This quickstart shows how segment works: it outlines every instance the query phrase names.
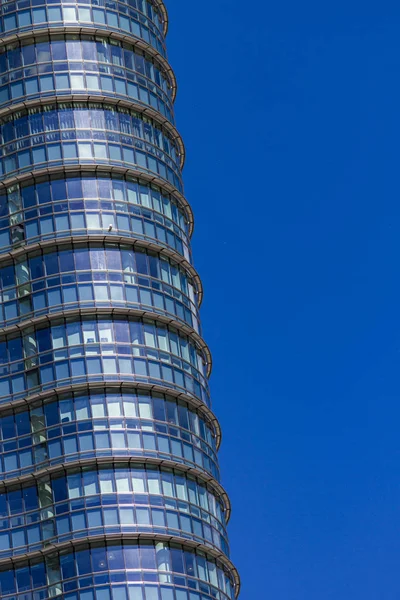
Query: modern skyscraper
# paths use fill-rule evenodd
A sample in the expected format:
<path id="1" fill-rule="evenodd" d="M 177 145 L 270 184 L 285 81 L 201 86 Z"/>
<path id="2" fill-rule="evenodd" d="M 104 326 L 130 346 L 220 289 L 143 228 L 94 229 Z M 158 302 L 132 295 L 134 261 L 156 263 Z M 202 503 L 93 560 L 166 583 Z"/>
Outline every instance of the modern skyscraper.
<path id="1" fill-rule="evenodd" d="M 221 437 L 219 424 L 211 409 L 208 384 L 212 357 L 201 335 L 199 312 L 203 287 L 191 259 L 192 211 L 183 194 L 182 171 L 186 151 L 174 122 L 175 76 L 167 60 L 165 42 L 168 20 L 163 0 L 11 0 L 0 4 L 0 115 L 1 137 L 0 176 L 0 479 L 0 592 L 2 600 L 40 600 L 57 597 L 74 600 L 232 600 L 239 591 L 239 577 L 229 558 L 226 526 L 230 513 L 229 499 L 219 481 L 217 453 Z"/>

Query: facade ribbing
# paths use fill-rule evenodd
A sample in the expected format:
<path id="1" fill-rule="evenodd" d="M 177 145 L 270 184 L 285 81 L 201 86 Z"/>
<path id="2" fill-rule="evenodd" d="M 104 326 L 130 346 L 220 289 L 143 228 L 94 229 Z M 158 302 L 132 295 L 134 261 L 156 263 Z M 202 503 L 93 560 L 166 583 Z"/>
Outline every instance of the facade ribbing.
<path id="1" fill-rule="evenodd" d="M 199 310 L 203 294 L 201 281 L 192 263 L 190 240 L 193 229 L 193 214 L 183 192 L 184 144 L 175 125 L 174 106 L 177 84 L 166 55 L 167 12 L 162 0 L 17 0 L 0 4 L 0 296 L 0 597 L 5 600 L 43 600 L 54 597 L 76 600 L 231 600 L 239 594 L 240 579 L 230 559 L 226 529 L 231 505 L 220 480 L 217 453 L 221 439 L 220 427 L 211 407 L 208 380 L 211 370 L 211 354 L 202 337 Z"/>

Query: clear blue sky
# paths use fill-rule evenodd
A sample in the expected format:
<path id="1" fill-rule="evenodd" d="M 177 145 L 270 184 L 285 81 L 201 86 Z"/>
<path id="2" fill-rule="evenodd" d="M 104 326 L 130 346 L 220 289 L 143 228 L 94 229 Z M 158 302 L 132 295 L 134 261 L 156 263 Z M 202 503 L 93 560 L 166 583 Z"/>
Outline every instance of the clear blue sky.
<path id="1" fill-rule="evenodd" d="M 188 151 L 185 172 L 186 194 L 195 211 L 194 258 L 206 288 L 202 314 L 204 334 L 213 352 L 214 368 L 211 381 L 214 408 L 222 424 L 224 436 L 220 458 L 224 484 L 232 498 L 233 514 L 229 528 L 232 556 L 242 575 L 242 600 L 270 598 L 274 600 L 398 600 L 400 593 L 400 250 L 400 4 L 396 2 L 265 0 L 213 0 L 209 2 L 167 0 L 171 23 L 168 37 L 169 57 L 178 77 L 177 121 Z"/>

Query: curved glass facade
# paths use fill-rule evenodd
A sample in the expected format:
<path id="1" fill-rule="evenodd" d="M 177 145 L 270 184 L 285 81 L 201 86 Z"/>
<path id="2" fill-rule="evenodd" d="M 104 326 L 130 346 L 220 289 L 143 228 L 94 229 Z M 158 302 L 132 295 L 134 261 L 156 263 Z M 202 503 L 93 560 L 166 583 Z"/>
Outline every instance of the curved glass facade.
<path id="1" fill-rule="evenodd" d="M 0 32 L 2 36 L 32 31 L 41 33 L 45 30 L 62 26 L 80 25 L 80 27 L 94 27 L 108 31 L 117 31 L 125 35 L 129 34 L 149 44 L 166 57 L 165 39 L 163 33 L 163 18 L 160 10 L 160 6 L 147 0 L 137 0 L 119 1 L 105 0 L 68 2 L 44 0 L 34 1 L 26 0 L 22 3 L 17 1 L 3 2 L 0 8 Z"/>
<path id="2" fill-rule="evenodd" d="M 177 197 L 163 189 L 162 183 L 158 186 L 131 175 L 121 176 L 113 173 L 103 174 L 85 172 L 67 176 L 63 173 L 52 176 L 29 177 L 26 181 L 0 188 L 0 255 L 13 249 L 17 249 L 22 245 L 58 238 L 101 235 L 106 231 L 110 239 L 122 236 L 135 240 L 143 240 L 177 252 L 191 262 L 190 237 L 189 223 L 191 218 L 190 210 L 178 201 Z"/>
<path id="3" fill-rule="evenodd" d="M 7 600 L 43 600 L 56 597 L 73 600 L 233 600 L 239 594 L 240 580 L 230 559 L 227 530 L 231 504 L 221 484 L 217 455 L 221 437 L 219 424 L 212 411 L 208 381 L 212 357 L 202 337 L 199 310 L 203 294 L 201 281 L 193 266 L 190 239 L 193 228 L 192 211 L 183 194 L 184 145 L 175 127 L 174 106 L 176 82 L 166 55 L 167 12 L 162 0 L 14 0 L 0 5 L 0 595 Z"/>
<path id="4" fill-rule="evenodd" d="M 22 316 L 37 316 L 58 312 L 64 308 L 105 307 L 124 307 L 152 312 L 178 320 L 199 332 L 199 323 L 196 285 L 191 275 L 184 267 L 158 252 L 124 244 L 105 242 L 92 244 L 72 243 L 49 247 L 20 256 L 11 261 L 0 262 L 1 293 L 0 298 L 0 327 L 17 323 Z"/>
<path id="5" fill-rule="evenodd" d="M 5 45 L 0 50 L 0 108 L 7 105 L 37 98 L 45 98 L 54 95 L 61 97 L 67 94 L 85 94 L 134 99 L 143 105 L 152 107 L 173 122 L 173 82 L 159 61 L 144 51 L 136 49 L 133 44 L 101 36 L 64 34 L 52 37 L 51 35 L 35 37 L 29 36 L 26 40 Z"/>
<path id="6" fill-rule="evenodd" d="M 44 543 L 55 543 L 73 539 L 79 539 L 89 534 L 152 532 L 191 538 L 229 554 L 226 538 L 226 524 L 223 504 L 216 491 L 202 480 L 178 470 L 159 466 L 146 467 L 142 465 L 122 466 L 118 465 L 106 468 L 72 468 L 65 472 L 55 473 L 50 477 L 39 477 L 37 481 L 0 493 L 0 518 L 3 526 L 0 535 L 0 559 L 28 551 L 40 550 Z M 41 518 L 40 510 L 45 510 L 47 518 Z"/>
<path id="7" fill-rule="evenodd" d="M 168 393 L 149 392 L 142 390 L 121 392 L 104 388 L 100 391 L 90 390 L 86 393 L 74 392 L 46 399 L 16 412 L 8 409 L 0 419 L 0 429 L 2 453 L 0 467 L 0 478 L 13 478 L 45 468 L 79 460 L 86 460 L 98 457 L 128 457 L 171 460 L 219 481 L 216 429 L 214 424 L 202 406 L 194 407 L 189 397 L 185 400 L 174 398 Z"/>

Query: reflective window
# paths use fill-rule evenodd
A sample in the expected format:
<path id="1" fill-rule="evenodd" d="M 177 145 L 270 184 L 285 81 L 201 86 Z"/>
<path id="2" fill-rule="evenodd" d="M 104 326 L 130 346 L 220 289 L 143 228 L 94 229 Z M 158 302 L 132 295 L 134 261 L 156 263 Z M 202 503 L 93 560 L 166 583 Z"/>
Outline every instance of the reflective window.
<path id="1" fill-rule="evenodd" d="M 76 308 L 80 306 L 94 306 L 98 305 L 142 307 L 157 313 L 167 313 L 175 318 L 188 324 L 199 333 L 199 324 L 196 289 L 190 276 L 185 269 L 167 258 L 153 252 L 115 244 L 77 244 L 73 246 L 49 247 L 45 252 L 35 251 L 9 264 L 0 265 L 0 321 L 9 324 L 18 320 L 20 316 L 28 317 L 31 312 L 36 316 L 59 311 L 63 308 Z"/>
<path id="2" fill-rule="evenodd" d="M 79 23 L 83 26 L 96 26 L 96 28 L 121 30 L 125 33 L 138 37 L 150 44 L 165 56 L 166 54 L 163 32 L 163 22 L 157 6 L 148 1 L 136 0 L 106 2 L 103 0 L 99 0 L 86 3 L 82 0 L 78 2 L 54 2 L 43 0 L 36 1 L 24 0 L 23 4 L 16 2 L 4 2 L 0 8 L 0 32 L 11 33 L 16 30 L 37 29 L 54 26 L 75 24 Z"/>
<path id="3" fill-rule="evenodd" d="M 16 399 L 34 391 L 53 388 L 55 380 L 61 386 L 75 381 L 126 380 L 148 381 L 183 390 L 196 396 L 208 404 L 207 366 L 201 351 L 191 339 L 172 327 L 166 327 L 151 320 L 117 319 L 111 321 L 100 319 L 76 321 L 69 319 L 55 321 L 51 328 L 45 325 L 25 329 L 23 333 L 8 335 L 0 341 L 0 397 L 7 402 L 11 394 Z"/>
<path id="4" fill-rule="evenodd" d="M 215 546 L 228 555 L 229 551 L 226 538 L 226 526 L 223 505 L 212 488 L 199 480 L 180 471 L 155 467 L 134 466 L 123 468 L 102 468 L 98 471 L 86 469 L 70 470 L 67 476 L 55 476 L 41 480 L 33 485 L 18 488 L 0 494 L 0 518 L 2 525 L 2 546 L 0 556 L 9 556 L 18 552 L 25 546 L 25 551 L 33 551 L 40 548 L 43 541 L 58 542 L 81 537 L 85 532 L 94 534 L 105 533 L 112 527 L 113 531 L 136 532 L 153 530 L 160 533 L 189 537 L 207 545 Z"/>
<path id="5" fill-rule="evenodd" d="M 7 148 L 1 147 L 1 154 L 8 156 L 17 148 L 29 146 L 29 140 L 24 138 L 31 136 L 30 143 L 35 146 L 46 141 L 59 141 L 64 139 L 70 141 L 82 137 L 88 140 L 88 134 L 92 133 L 96 140 L 106 140 L 123 144 L 128 144 L 132 136 L 144 141 L 158 149 L 159 155 L 165 156 L 165 163 L 171 157 L 176 166 L 179 167 L 179 153 L 174 140 L 166 129 L 154 120 L 138 112 L 120 107 L 115 107 L 105 104 L 76 102 L 52 104 L 17 112 L 0 120 L 1 130 L 0 140 L 2 144 L 7 144 Z M 129 144 L 144 149 L 144 145 L 132 142 Z M 112 132 L 112 135 L 100 135 L 105 132 Z"/>
<path id="6" fill-rule="evenodd" d="M 233 576 L 219 560 L 214 559 L 202 552 L 187 549 L 178 544 L 142 542 L 139 544 L 127 543 L 123 545 L 110 543 L 106 545 L 96 544 L 87 544 L 85 548 L 57 553 L 46 556 L 44 561 L 28 561 L 19 567 L 11 569 L 2 568 L 0 575 L 2 597 L 31 590 L 39 590 L 50 585 L 49 593 L 50 597 L 69 592 L 66 597 L 78 600 L 78 595 L 73 595 L 74 589 L 89 587 L 89 597 L 80 592 L 80 600 L 102 600 L 106 599 L 120 600 L 123 590 L 123 598 L 138 598 L 142 600 L 166 600 L 209 600 L 214 597 L 222 600 L 234 598 L 234 585 Z M 113 578 L 113 585 L 107 585 L 108 578 L 90 578 L 91 574 L 106 573 L 118 571 L 123 575 L 120 585 L 117 578 Z M 187 588 L 191 590 L 189 597 Z"/>
<path id="7" fill-rule="evenodd" d="M 127 97 L 138 101 L 150 106 L 162 114 L 170 121 L 174 122 L 172 100 L 172 84 L 161 65 L 152 57 L 124 42 L 95 36 L 69 36 L 39 37 L 33 45 L 31 40 L 0 47 L 0 104 L 7 104 L 23 97 L 56 95 L 85 93 Z"/>
<path id="8" fill-rule="evenodd" d="M 6 478 L 16 477 L 17 471 L 28 473 L 37 468 L 58 464 L 67 458 L 73 460 L 103 456 L 154 456 L 171 459 L 210 473 L 218 481 L 219 475 L 216 441 L 214 427 L 200 409 L 196 411 L 185 403 L 158 393 L 123 394 L 105 390 L 101 392 L 93 392 L 89 395 L 75 394 L 63 395 L 58 402 L 52 401 L 32 407 L 29 412 L 11 414 L 0 418 L 0 470 Z"/>
<path id="9" fill-rule="evenodd" d="M 131 455 L 138 456 L 155 456 L 167 458 L 190 465 L 212 474 L 215 479 L 219 480 L 215 427 L 200 409 L 196 410 L 182 401 L 157 393 L 123 393 L 107 390 L 86 395 L 81 393 L 62 395 L 58 401 L 53 400 L 31 407 L 29 411 L 8 414 L 0 418 L 0 469 L 4 477 L 15 477 L 17 469 L 24 473 L 31 472 L 34 465 L 41 468 L 49 464 L 59 464 L 67 455 L 69 460 L 99 456 Z"/>
<path id="10" fill-rule="evenodd" d="M 135 236 L 139 238 L 155 240 L 174 249 L 190 261 L 191 257 L 189 242 L 187 217 L 177 200 L 157 187 L 137 179 L 128 177 L 108 176 L 103 177 L 83 174 L 81 177 L 55 178 L 38 177 L 34 186 L 30 180 L 24 184 L 16 184 L 0 192 L 0 252 L 5 251 L 12 245 L 14 247 L 26 242 L 31 243 L 40 239 L 51 239 L 68 236 L 73 231 L 75 235 L 95 234 L 106 231 L 108 236 L 119 235 Z"/>
<path id="11" fill-rule="evenodd" d="M 30 109 L 27 114 L 13 112 L 12 119 L 6 119 L 2 132 L 3 144 L 0 148 L 0 152 L 3 157 L 0 161 L 0 174 L 9 175 L 15 171 L 31 170 L 32 166 L 39 167 L 41 163 L 56 165 L 71 161 L 75 162 L 132 164 L 140 170 L 151 171 L 168 181 L 178 189 L 182 188 L 178 151 L 175 142 L 166 130 L 155 122 L 136 112 L 100 104 L 71 103 L 58 105 L 56 111 L 54 105 Z"/>

